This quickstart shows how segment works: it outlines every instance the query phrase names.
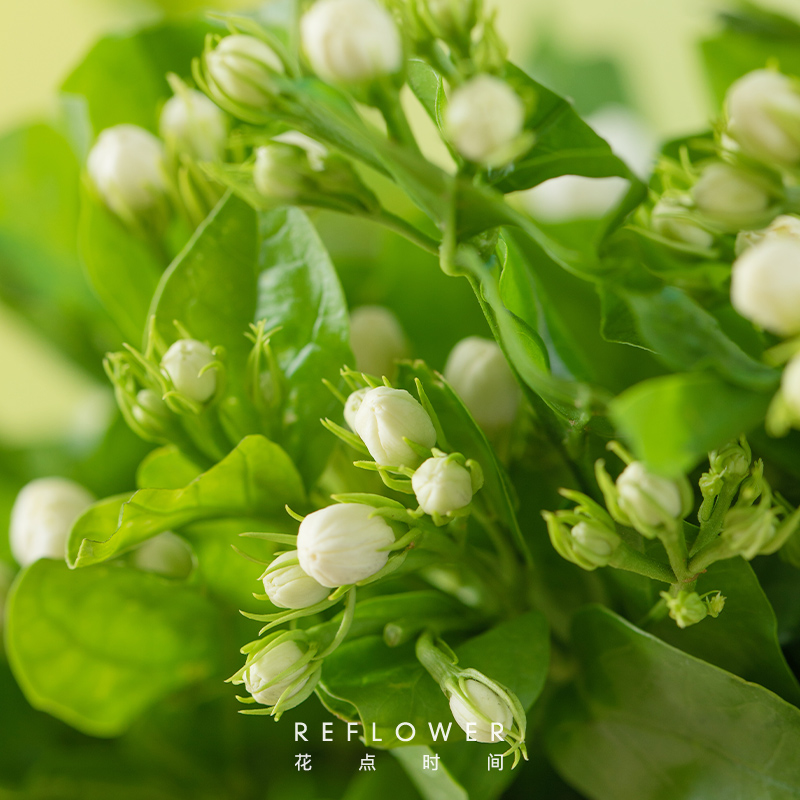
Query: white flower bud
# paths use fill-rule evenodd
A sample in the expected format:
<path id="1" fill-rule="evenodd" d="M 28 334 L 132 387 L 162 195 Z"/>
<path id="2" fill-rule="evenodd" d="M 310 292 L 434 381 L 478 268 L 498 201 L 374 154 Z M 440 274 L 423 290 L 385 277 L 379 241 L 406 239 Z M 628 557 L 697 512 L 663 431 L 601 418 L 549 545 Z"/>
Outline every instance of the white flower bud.
<path id="1" fill-rule="evenodd" d="M 216 368 L 211 368 L 200 374 L 205 367 L 216 360 L 210 348 L 204 343 L 191 339 L 181 339 L 172 344 L 161 360 L 161 367 L 168 375 L 177 391 L 200 403 L 204 403 L 212 397 L 216 390 L 217 383 Z"/>
<path id="2" fill-rule="evenodd" d="M 298 552 L 294 550 L 283 554 L 274 559 L 269 572 L 264 576 L 263 581 L 265 591 L 272 603 L 280 608 L 295 609 L 302 609 L 316 604 L 327 598 L 330 592 L 328 588 L 322 586 L 315 580 L 305 573 L 299 564 L 290 564 L 277 569 L 275 567 L 298 559 Z"/>
<path id="3" fill-rule="evenodd" d="M 731 286 L 731 303 L 738 313 L 752 322 L 773 333 L 784 336 L 800 333 L 800 242 L 787 236 L 766 240 L 745 251 L 734 263 Z"/>
<path id="4" fill-rule="evenodd" d="M 299 662 L 305 654 L 298 644 L 289 640 L 269 648 L 246 669 L 242 675 L 246 689 L 258 703 L 269 706 L 274 706 L 288 687 L 301 676 L 304 668 L 302 666 L 277 682 L 273 682 L 277 676 Z M 297 694 L 307 682 L 308 677 L 300 682 L 286 699 Z"/>
<path id="5" fill-rule="evenodd" d="M 87 167 L 89 176 L 107 206 L 125 221 L 130 222 L 137 216 L 157 208 L 163 203 L 167 190 L 167 181 L 164 164 L 164 151 L 161 141 L 151 133 L 136 125 L 122 124 L 102 130 L 88 156 Z"/>
<path id="6" fill-rule="evenodd" d="M 446 457 L 433 457 L 428 459 L 417 469 L 412 477 L 412 486 L 418 502 L 423 511 L 428 514 L 436 513 L 444 515 L 465 507 L 471 502 L 473 494 L 472 478 L 468 469 L 455 461 Z"/>
<path id="7" fill-rule="evenodd" d="M 499 742 L 509 733 L 514 723 L 513 712 L 506 702 L 493 690 L 479 681 L 469 679 L 464 682 L 463 693 L 453 692 L 449 699 L 450 709 L 457 724 L 474 740 L 485 743 Z M 491 722 L 502 725 L 502 733 L 496 729 L 492 731 Z"/>
<path id="8" fill-rule="evenodd" d="M 507 83 L 500 79 L 486 74 L 481 74 L 470 79 L 454 91 L 445 111 L 445 127 L 446 135 L 460 154 L 469 160 L 480 163 L 496 163 L 503 160 L 503 156 L 509 152 L 517 138 L 522 133 L 525 117 L 525 108 L 521 99 Z"/>
<path id="9" fill-rule="evenodd" d="M 329 153 L 328 149 L 322 144 L 308 136 L 297 131 L 290 130 L 278 135 L 272 137 L 272 141 L 302 148 L 306 153 L 311 170 L 319 172 L 323 170 L 325 166 L 325 160 Z"/>
<path id="10" fill-rule="evenodd" d="M 400 70 L 403 60 L 403 49 L 400 34 L 390 13 L 374 0 L 318 0 L 301 19 L 301 36 L 303 47 L 313 69 L 319 77 L 330 82 L 362 82 L 393 74 Z"/>
<path id="11" fill-rule="evenodd" d="M 349 394 L 344 407 L 344 418 L 351 430 L 355 431 L 355 419 L 364 397 L 370 389 L 368 388 L 363 388 Z"/>
<path id="12" fill-rule="evenodd" d="M 387 308 L 380 306 L 360 306 L 351 312 L 350 323 L 350 341 L 357 368 L 360 372 L 391 379 L 396 371 L 395 361 L 407 357 L 408 347 L 404 332 L 396 316 Z"/>
<path id="13" fill-rule="evenodd" d="M 585 562 L 595 567 L 607 566 L 620 543 L 620 537 L 614 532 L 603 526 L 589 522 L 579 522 L 571 528 L 572 546 L 577 556 Z"/>
<path id="14" fill-rule="evenodd" d="M 165 531 L 141 544 L 131 555 L 131 562 L 133 566 L 142 571 L 158 573 L 167 577 L 178 579 L 186 578 L 192 571 L 194 564 L 192 552 L 188 544 L 181 538 L 170 531 Z"/>
<path id="15" fill-rule="evenodd" d="M 651 526 L 663 525 L 666 517 L 681 518 L 683 503 L 681 490 L 677 483 L 650 473 L 641 462 L 634 461 L 625 468 L 616 481 L 616 485 L 619 495 L 619 505 L 621 510 L 632 518 Z"/>
<path id="16" fill-rule="evenodd" d="M 199 161 L 211 161 L 221 159 L 225 150 L 228 133 L 228 119 L 225 113 L 213 102 L 201 92 L 182 86 L 165 104 L 161 113 L 159 126 L 160 134 L 165 141 L 172 144 L 180 152 L 185 153 Z"/>
<path id="17" fill-rule="evenodd" d="M 711 221 L 732 232 L 750 225 L 764 217 L 771 204 L 771 197 L 764 185 L 748 173 L 744 171 L 723 163 L 713 163 L 706 168 L 691 191 L 698 210 Z"/>
<path id="18" fill-rule="evenodd" d="M 783 372 L 781 382 L 781 392 L 786 405 L 795 417 L 800 421 L 800 355 L 795 355 L 786 366 Z"/>
<path id="19" fill-rule="evenodd" d="M 762 242 L 778 237 L 788 237 L 800 242 L 800 218 L 790 215 L 780 215 L 773 220 L 768 227 L 760 230 L 745 230 L 738 233 L 736 240 L 736 256 L 741 255 L 745 250 Z"/>
<path id="20" fill-rule="evenodd" d="M 94 497 L 85 489 L 73 481 L 58 477 L 51 477 L 32 480 L 18 494 L 11 512 L 9 539 L 12 554 L 21 567 L 27 566 L 41 558 L 65 559 L 66 542 L 73 523 L 94 501 Z"/>
<path id="21" fill-rule="evenodd" d="M 355 431 L 361 438 L 375 462 L 382 465 L 415 467 L 423 460 L 403 439 L 408 440 L 426 448 L 432 448 L 436 442 L 436 433 L 431 419 L 419 402 L 406 391 L 383 386 L 368 391 L 364 396 L 355 418 Z"/>
<path id="22" fill-rule="evenodd" d="M 733 83 L 728 91 L 726 101 L 729 119 L 728 132 L 738 143 L 744 153 L 768 163 L 772 162 L 788 167 L 797 164 L 800 159 L 800 94 L 794 81 L 787 77 L 771 70 L 761 69 L 749 73 Z"/>
<path id="23" fill-rule="evenodd" d="M 235 33 L 221 39 L 216 48 L 205 55 L 205 63 L 209 86 L 213 99 L 227 103 L 232 103 L 257 109 L 262 109 L 269 105 L 272 97 L 275 93 L 274 73 L 283 74 L 285 70 L 282 61 L 270 46 L 257 37 Z"/>
<path id="24" fill-rule="evenodd" d="M 283 201 L 291 202 L 301 196 L 310 168 L 307 155 L 295 146 L 276 144 L 257 148 L 253 177 L 255 187 L 261 195 Z"/>
<path id="25" fill-rule="evenodd" d="M 666 198 L 661 198 L 654 207 L 651 213 L 651 223 L 654 230 L 665 238 L 697 248 L 706 249 L 712 246 L 715 238 L 711 233 L 705 230 L 692 220 L 689 212 L 679 204 Z"/>
<path id="26" fill-rule="evenodd" d="M 144 428 L 158 433 L 162 432 L 163 424 L 169 417 L 169 409 L 160 395 L 156 392 L 149 389 L 141 389 L 136 396 L 136 403 L 131 406 L 131 413 L 135 420 Z"/>
<path id="27" fill-rule="evenodd" d="M 444 371 L 445 378 L 459 396 L 478 424 L 488 433 L 492 434 L 510 425 L 517 415 L 521 398 L 521 392 L 504 356 L 496 342 L 478 337 L 467 337 L 456 344 L 448 357 Z"/>
<path id="28" fill-rule="evenodd" d="M 330 588 L 357 583 L 373 575 L 385 566 L 389 557 L 388 547 L 395 543 L 394 533 L 388 523 L 380 516 L 373 516 L 375 509 L 370 506 L 352 503 L 345 503 L 327 507 L 308 515 L 300 525 L 297 538 L 298 559 L 304 572 L 323 586 Z"/>

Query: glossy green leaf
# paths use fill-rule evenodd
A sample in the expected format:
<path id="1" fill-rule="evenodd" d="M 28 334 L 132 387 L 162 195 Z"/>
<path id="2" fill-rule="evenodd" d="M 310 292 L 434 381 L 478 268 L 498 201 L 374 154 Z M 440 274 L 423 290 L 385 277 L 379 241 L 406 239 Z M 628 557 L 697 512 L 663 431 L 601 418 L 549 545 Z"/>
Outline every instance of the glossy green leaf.
<path id="1" fill-rule="evenodd" d="M 270 341 L 285 382 L 286 397 L 282 407 L 283 426 L 279 440 L 296 462 L 301 473 L 312 481 L 322 470 L 333 443 L 332 437 L 320 424 L 320 419 L 338 414 L 338 400 L 322 385 L 323 378 L 337 385 L 342 366 L 353 363 L 349 345 L 349 319 L 343 292 L 333 265 L 315 229 L 304 213 L 300 209 L 288 208 L 259 215 L 258 293 L 255 317 L 264 321 L 267 330 L 280 328 Z"/>
<path id="2" fill-rule="evenodd" d="M 605 609 L 594 606 L 575 615 L 572 640 L 579 667 L 577 686 L 556 696 L 551 706 L 547 738 L 548 751 L 560 774 L 593 800 L 660 800 L 670 797 L 704 800 L 785 800 L 800 796 L 800 763 L 795 756 L 800 743 L 800 711 L 769 691 L 686 654 L 641 631 Z"/>
<path id="3" fill-rule="evenodd" d="M 369 745 L 381 748 L 397 747 L 396 726 L 401 722 L 412 722 L 416 731 L 415 744 L 432 744 L 429 722 L 435 727 L 440 721 L 446 730 L 452 719 L 446 700 L 440 689 L 416 661 L 413 643 L 394 648 L 387 647 L 380 636 L 366 636 L 346 643 L 326 660 L 322 681 L 325 690 L 334 696 L 353 704 L 357 709 Z M 539 613 L 531 611 L 468 641 L 455 649 L 461 665 L 478 669 L 514 691 L 525 708 L 529 708 L 542 690 L 549 660 L 549 643 L 546 623 Z M 454 722 L 449 740 L 461 741 L 464 737 Z M 401 729 L 401 735 L 407 735 L 407 729 Z M 374 722 L 376 737 L 372 736 Z"/>
<path id="4" fill-rule="evenodd" d="M 177 489 L 182 488 L 199 476 L 202 471 L 197 465 L 192 462 L 174 445 L 168 445 L 154 450 L 145 458 L 140 463 L 136 476 L 136 483 L 138 488 Z"/>
<path id="5" fill-rule="evenodd" d="M 84 567 L 104 561 L 124 552 L 165 530 L 175 530 L 190 523 L 206 519 L 241 517 L 269 519 L 281 515 L 285 504 L 300 505 L 306 502 L 302 482 L 290 459 L 280 447 L 261 436 L 248 436 L 224 459 L 184 487 L 175 489 L 145 488 L 132 494 L 101 501 L 88 509 L 76 522 L 71 531 L 67 549 L 69 564 L 74 567 Z"/>
<path id="6" fill-rule="evenodd" d="M 231 381 L 240 387 L 250 344 L 245 336 L 255 318 L 256 302 L 256 273 L 257 229 L 255 212 L 246 204 L 233 195 L 227 195 L 197 230 L 190 241 L 164 274 L 153 299 L 150 313 L 155 315 L 159 332 L 169 343 L 179 337 L 173 322 L 179 321 L 195 339 L 208 341 L 212 347 L 221 346 L 225 348 L 225 358 L 231 374 Z"/>
<path id="7" fill-rule="evenodd" d="M 709 372 L 682 373 L 655 378 L 639 383 L 621 394 L 610 405 L 611 417 L 636 454 L 658 473 L 674 476 L 687 472 L 704 458 L 706 453 L 758 425 L 763 419 L 770 401 L 770 395 L 730 385 Z"/>
<path id="8" fill-rule="evenodd" d="M 122 123 L 133 123 L 156 132 L 159 107 L 172 94 L 166 79 L 167 73 L 174 72 L 186 79 L 191 77 L 191 60 L 202 52 L 204 36 L 211 29 L 207 22 L 190 19 L 182 22 L 167 22 L 126 35 L 109 36 L 100 40 L 89 52 L 83 61 L 64 81 L 62 91 L 68 95 L 78 95 L 84 99 L 89 119 L 95 134 L 107 127 Z"/>
<path id="9" fill-rule="evenodd" d="M 9 598 L 6 638 L 10 663 L 29 703 L 96 737 L 121 734 L 146 708 L 177 689 L 213 675 L 218 669 L 217 645 L 221 632 L 216 610 L 203 596 L 179 583 L 117 565 L 101 566 L 72 573 L 62 562 L 40 560 L 21 573 Z"/>
<path id="10" fill-rule="evenodd" d="M 142 340 L 151 301 L 165 265 L 160 264 L 145 244 L 127 231 L 119 219 L 85 188 L 82 193 L 81 212 L 78 237 L 81 257 L 92 288 L 116 324 L 125 341 L 136 345 Z"/>

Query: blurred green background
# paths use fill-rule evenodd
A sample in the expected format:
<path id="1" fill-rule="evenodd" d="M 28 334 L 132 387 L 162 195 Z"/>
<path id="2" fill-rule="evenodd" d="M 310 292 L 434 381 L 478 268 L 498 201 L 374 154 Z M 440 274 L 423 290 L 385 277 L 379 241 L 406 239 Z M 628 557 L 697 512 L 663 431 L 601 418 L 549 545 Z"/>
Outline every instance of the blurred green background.
<path id="1" fill-rule="evenodd" d="M 613 98 L 632 107 L 657 137 L 666 137 L 702 128 L 713 111 L 702 77 L 696 41 L 715 27 L 715 15 L 725 4 L 703 0 L 561 0 L 558 4 L 534 0 L 496 0 L 501 31 L 510 45 L 512 57 L 534 71 L 541 80 L 574 97 L 580 111 L 593 111 L 596 97 Z M 185 0 L 154 2 L 123 0 L 3 0 L 3 23 L 0 33 L 0 129 L 3 133 L 17 124 L 54 113 L 56 87 L 95 39 L 107 32 L 130 29 L 166 14 L 180 14 L 204 5 Z M 13 446 L 50 442 L 101 425 L 111 404 L 107 389 L 69 364 L 8 309 L 0 306 L 0 443 Z M 776 0 L 768 6 L 789 11 L 798 7 L 797 0 Z M 249 4 L 229 0 L 213 7 L 245 7 Z"/>

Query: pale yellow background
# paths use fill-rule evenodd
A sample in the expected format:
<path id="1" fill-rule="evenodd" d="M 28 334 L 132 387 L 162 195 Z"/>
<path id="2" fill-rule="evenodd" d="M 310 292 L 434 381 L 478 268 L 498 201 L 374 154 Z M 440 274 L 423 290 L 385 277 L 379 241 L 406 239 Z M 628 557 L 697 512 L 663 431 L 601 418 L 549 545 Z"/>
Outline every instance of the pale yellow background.
<path id="1" fill-rule="evenodd" d="M 569 54 L 612 57 L 623 67 L 636 107 L 659 135 L 672 135 L 703 127 L 711 111 L 702 79 L 696 41 L 714 27 L 714 12 L 725 4 L 702 0 L 497 0 L 501 30 L 510 44 L 512 57 L 522 57 L 546 34 L 552 35 Z M 55 90 L 63 76 L 97 37 L 109 31 L 133 26 L 158 17 L 159 7 L 148 3 L 105 0 L 0 0 L 0 131 L 52 109 Z M 59 359 L 58 355 L 4 309 L 0 308 L 0 442 L 20 444 L 57 438 L 88 419 L 99 418 L 97 396 L 107 390 L 92 383 Z M 775 0 L 768 5 L 800 15 L 800 0 Z M 190 5 L 192 0 L 182 0 L 174 5 Z"/>

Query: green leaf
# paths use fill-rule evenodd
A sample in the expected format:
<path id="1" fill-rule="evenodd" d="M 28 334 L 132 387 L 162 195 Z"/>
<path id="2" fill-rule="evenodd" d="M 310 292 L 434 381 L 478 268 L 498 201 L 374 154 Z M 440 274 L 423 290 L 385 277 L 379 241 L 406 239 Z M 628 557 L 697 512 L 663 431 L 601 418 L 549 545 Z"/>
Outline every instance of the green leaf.
<path id="1" fill-rule="evenodd" d="M 172 94 L 166 79 L 166 74 L 173 71 L 185 79 L 191 79 L 191 60 L 202 52 L 204 37 L 211 28 L 207 22 L 192 19 L 181 22 L 167 22 L 124 36 L 109 36 L 100 40 L 90 51 L 83 61 L 67 78 L 61 88 L 66 95 L 78 95 L 84 98 L 88 116 L 95 133 L 107 127 L 122 123 L 136 124 L 156 132 L 159 107 Z"/>
<path id="2" fill-rule="evenodd" d="M 743 388 L 770 392 L 777 386 L 778 372 L 749 356 L 723 332 L 718 321 L 681 290 L 668 286 L 655 293 L 645 294 L 623 291 L 623 297 L 633 316 L 642 341 L 656 353 L 659 358 L 673 370 L 712 370 L 731 383 Z"/>
<path id="3" fill-rule="evenodd" d="M 323 378 L 337 385 L 342 366 L 353 361 L 349 345 L 349 319 L 343 292 L 333 265 L 315 229 L 305 214 L 300 209 L 286 208 L 259 215 L 258 296 L 255 318 L 264 321 L 267 330 L 281 328 L 271 339 L 271 344 L 286 383 L 286 398 L 282 407 L 283 429 L 280 442 L 294 459 L 301 473 L 311 482 L 323 469 L 334 440 L 320 424 L 320 419 L 340 414 L 338 401 L 323 387 Z"/>
<path id="4" fill-rule="evenodd" d="M 306 502 L 302 482 L 290 459 L 280 447 L 261 436 L 248 436 L 225 458 L 183 488 L 170 489 L 152 488 L 142 489 L 132 494 L 103 500 L 89 508 L 76 522 L 71 531 L 67 549 L 67 560 L 71 567 L 84 567 L 101 562 L 120 554 L 165 530 L 175 530 L 190 523 L 202 520 L 235 517 L 254 517 L 267 520 L 280 515 L 285 504 L 297 506 Z"/>
<path id="5" fill-rule="evenodd" d="M 736 675 L 771 690 L 787 701 L 796 705 L 800 704 L 800 685 L 786 662 L 778 641 L 776 616 L 750 564 L 740 558 L 732 558 L 713 564 L 698 578 L 697 591 L 701 595 L 714 590 L 719 590 L 726 599 L 725 606 L 718 619 L 708 618 L 681 631 L 671 619 L 665 619 L 649 630 L 658 637 L 686 652 Z"/>
<path id="6" fill-rule="evenodd" d="M 439 763 L 436 770 L 424 769 L 424 756 L 433 756 L 434 752 L 429 746 L 421 745 L 416 745 L 408 747 L 399 748 L 394 751 L 394 755 L 402 765 L 404 769 L 424 800 L 471 800 L 466 791 L 450 773 L 444 763 Z"/>
<path id="7" fill-rule="evenodd" d="M 678 374 L 650 379 L 636 385 L 619 395 L 610 405 L 611 417 L 638 457 L 645 461 L 655 472 L 675 477 L 689 471 L 711 450 L 760 424 L 770 402 L 769 395 L 734 386 L 708 372 Z"/>
<path id="8" fill-rule="evenodd" d="M 198 593 L 178 583 L 117 565 L 103 566 L 72 573 L 62 562 L 40 560 L 20 574 L 9 598 L 6 639 L 10 663 L 29 703 L 94 736 L 114 736 L 123 732 L 148 707 L 175 690 L 215 674 L 217 667 L 217 644 L 221 636 L 220 622 L 213 606 Z"/>
<path id="9" fill-rule="evenodd" d="M 495 170 L 490 176 L 490 181 L 495 188 L 505 193 L 531 188 L 549 179 L 568 174 L 596 178 L 618 176 L 640 183 L 627 165 L 615 155 L 606 141 L 596 133 L 577 113 L 571 103 L 527 76 L 521 69 L 508 63 L 506 70 L 508 80 L 519 92 L 532 94 L 536 102 L 533 115 L 526 123 L 526 129 L 533 131 L 536 138 L 530 151 L 507 167 Z"/>
<path id="10" fill-rule="evenodd" d="M 182 488 L 201 474 L 202 469 L 189 460 L 175 445 L 169 445 L 154 450 L 145 457 L 140 464 L 136 476 L 136 484 L 138 488 L 177 489 Z"/>
<path id="11" fill-rule="evenodd" d="M 800 743 L 800 711 L 763 688 L 688 655 L 639 630 L 604 608 L 591 607 L 575 615 L 572 640 L 580 671 L 575 688 L 557 695 L 550 707 L 547 741 L 548 751 L 559 772 L 582 793 L 597 800 L 661 800 L 666 797 L 699 798 L 706 800 L 784 800 L 800 797 L 800 763 L 795 756 Z"/>
<path id="12" fill-rule="evenodd" d="M 162 273 L 162 268 L 145 244 L 127 231 L 118 219 L 84 187 L 81 203 L 81 214 L 78 233 L 81 258 L 92 287 L 116 324 L 125 340 L 134 344 L 142 340 L 150 304 Z"/>
<path id="13" fill-rule="evenodd" d="M 190 241 L 164 274 L 153 299 L 150 313 L 155 315 L 158 330 L 167 342 L 179 338 L 173 321 L 179 321 L 195 339 L 208 341 L 212 347 L 221 346 L 225 348 L 226 360 L 234 385 L 240 387 L 250 346 L 245 336 L 254 317 L 256 306 L 256 272 L 257 230 L 255 212 L 245 203 L 229 193 L 197 230 Z"/>
<path id="14" fill-rule="evenodd" d="M 401 722 L 412 722 L 416 731 L 415 744 L 433 744 L 428 723 L 435 727 L 441 721 L 445 730 L 452 719 L 446 699 L 437 685 L 416 661 L 413 643 L 395 648 L 388 648 L 380 637 L 367 636 L 345 643 L 325 660 L 322 683 L 328 693 L 355 706 L 363 724 L 368 745 L 381 748 L 399 746 L 395 728 Z M 543 688 L 549 660 L 549 642 L 546 622 L 539 613 L 531 611 L 469 640 L 455 649 L 461 666 L 476 668 L 516 693 L 524 708 L 529 708 Z M 449 740 L 464 738 L 454 722 Z M 373 722 L 377 737 L 373 740 Z"/>

